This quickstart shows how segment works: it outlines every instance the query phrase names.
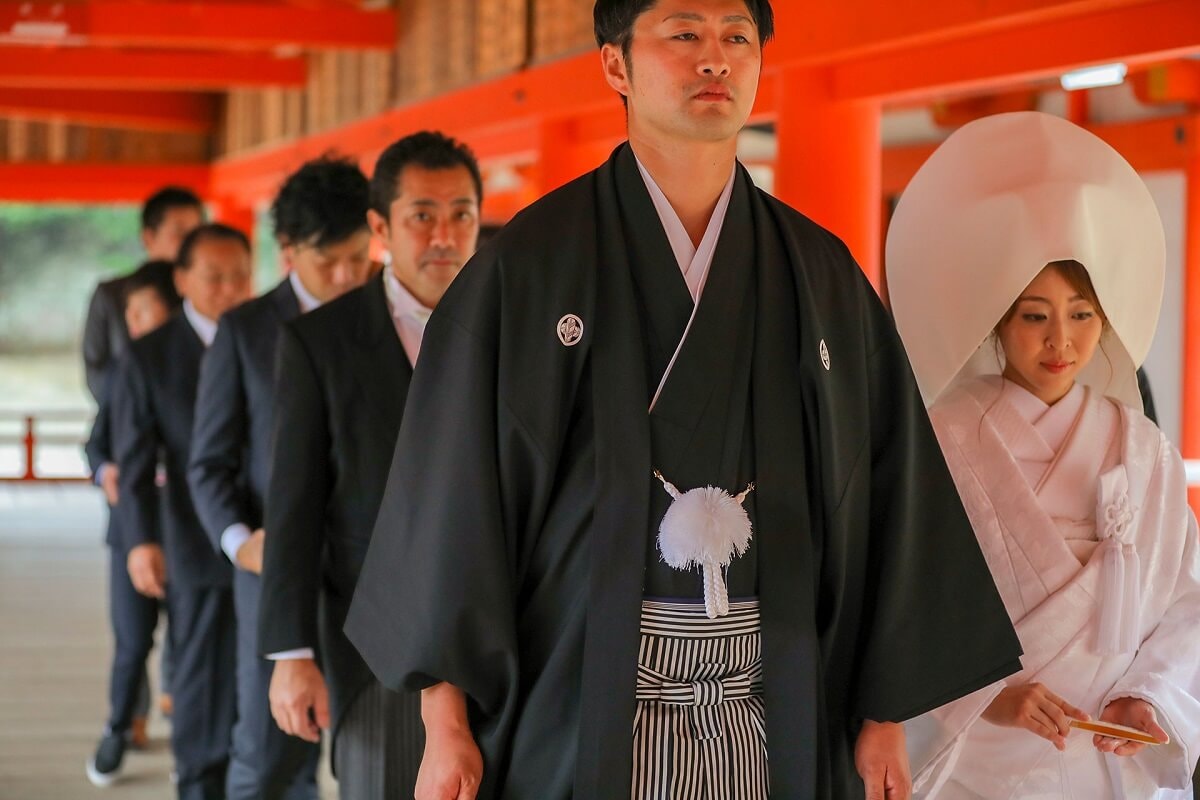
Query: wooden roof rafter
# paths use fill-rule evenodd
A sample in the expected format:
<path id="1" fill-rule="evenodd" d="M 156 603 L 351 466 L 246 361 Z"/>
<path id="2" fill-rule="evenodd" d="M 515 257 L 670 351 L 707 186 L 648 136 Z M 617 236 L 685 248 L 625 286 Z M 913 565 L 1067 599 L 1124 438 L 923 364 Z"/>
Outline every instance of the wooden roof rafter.
<path id="1" fill-rule="evenodd" d="M 1064 70 L 1117 61 L 1136 67 L 1200 52 L 1200 11 L 1195 0 L 1142 0 L 1138 3 L 1101 8 L 1069 19 L 1053 19 L 1033 27 L 999 31 L 832 65 L 832 94 L 843 99 L 880 98 L 900 102 L 974 91 L 992 90 L 1059 76 Z"/>

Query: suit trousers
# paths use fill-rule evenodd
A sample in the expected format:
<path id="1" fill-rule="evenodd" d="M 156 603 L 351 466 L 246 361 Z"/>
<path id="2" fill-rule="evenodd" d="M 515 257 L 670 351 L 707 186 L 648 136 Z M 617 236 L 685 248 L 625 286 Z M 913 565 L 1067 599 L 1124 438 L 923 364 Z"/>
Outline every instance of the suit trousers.
<path id="1" fill-rule="evenodd" d="M 174 669 L 172 684 L 174 703 L 171 740 L 178 778 L 177 788 L 179 800 L 223 800 L 236 707 L 236 620 L 234 615 L 232 591 L 229 587 L 174 588 L 169 585 L 170 624 L 169 633 L 173 643 Z"/>
<path id="2" fill-rule="evenodd" d="M 389 800 L 413 797 L 416 779 L 424 748 L 424 730 L 420 715 L 420 694 L 415 692 L 392 692 L 373 678 L 351 703 L 336 735 L 333 752 L 334 765 L 341 800 Z"/>
<path id="3" fill-rule="evenodd" d="M 271 714 L 268 694 L 274 663 L 261 657 L 258 650 L 258 616 L 261 582 L 259 576 L 236 569 L 234 579 L 234 595 L 237 614 L 237 720 L 233 730 L 233 743 L 227 786 L 228 800 L 317 800 L 316 773 L 320 755 L 319 746 L 285 734 L 277 726 Z"/>
<path id="4" fill-rule="evenodd" d="M 149 687 L 147 679 L 146 662 L 152 648 L 154 631 L 159 618 L 159 601 L 138 594 L 129 577 L 125 550 L 116 546 L 110 546 L 109 608 L 111 625 L 114 637 L 114 652 L 110 675 L 110 713 L 106 728 L 108 732 L 119 733 L 128 731 L 135 716 L 147 716 L 149 703 Z"/>

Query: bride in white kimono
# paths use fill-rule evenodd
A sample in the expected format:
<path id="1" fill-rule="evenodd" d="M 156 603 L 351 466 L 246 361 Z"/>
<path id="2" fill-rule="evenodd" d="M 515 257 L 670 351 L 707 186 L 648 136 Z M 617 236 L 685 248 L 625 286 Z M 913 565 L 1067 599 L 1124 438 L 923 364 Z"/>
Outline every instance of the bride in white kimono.
<path id="1" fill-rule="evenodd" d="M 1187 501 L 1183 463 L 1177 451 L 1141 412 L 1134 368 L 1148 351 L 1161 301 L 1164 254 L 1162 229 L 1152 199 L 1132 168 L 1099 139 L 1063 120 L 1034 112 L 987 117 L 962 128 L 935 153 L 906 190 L 888 233 L 887 259 L 892 307 L 952 475 L 1024 649 L 1021 672 L 905 724 L 917 798 L 1187 798 L 1200 744 L 1200 535 Z M 1147 732 L 1158 744 L 1144 744 L 1075 730 L 1070 722 L 1092 718 Z"/>

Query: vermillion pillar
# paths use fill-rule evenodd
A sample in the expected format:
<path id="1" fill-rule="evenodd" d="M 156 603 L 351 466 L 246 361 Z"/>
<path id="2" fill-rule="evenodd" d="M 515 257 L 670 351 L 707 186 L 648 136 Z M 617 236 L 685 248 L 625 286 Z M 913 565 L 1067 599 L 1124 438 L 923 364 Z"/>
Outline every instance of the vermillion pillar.
<path id="1" fill-rule="evenodd" d="M 776 121 L 778 152 L 775 173 L 775 195 L 842 238 L 877 290 L 881 281 L 881 109 L 878 102 L 837 100 L 832 96 L 829 72 L 819 69 L 796 69 L 780 75 L 779 106 Z"/>
<path id="2" fill-rule="evenodd" d="M 575 151 L 577 138 L 575 126 L 571 119 L 544 121 L 538 129 L 538 160 L 533 174 L 534 178 L 533 184 L 530 188 L 540 197 L 569 182 L 596 165 L 581 165 Z"/>
<path id="3" fill-rule="evenodd" d="M 256 225 L 256 216 L 253 208 L 232 198 L 220 198 L 210 204 L 214 221 L 231 226 L 245 233 L 253 243 Z"/>
<path id="4" fill-rule="evenodd" d="M 1193 148 L 1186 172 L 1186 181 L 1184 275 L 1185 306 L 1184 319 L 1182 402 L 1182 434 L 1181 451 L 1185 459 L 1200 459 L 1200 149 Z M 1200 515 L 1200 488 L 1190 488 L 1189 499 L 1193 508 Z"/>

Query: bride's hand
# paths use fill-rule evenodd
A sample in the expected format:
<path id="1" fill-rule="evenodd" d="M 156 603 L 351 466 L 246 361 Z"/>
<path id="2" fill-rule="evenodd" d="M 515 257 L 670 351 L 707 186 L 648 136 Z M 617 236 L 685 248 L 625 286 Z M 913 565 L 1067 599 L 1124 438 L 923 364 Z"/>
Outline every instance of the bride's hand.
<path id="1" fill-rule="evenodd" d="M 1028 683 L 1022 685 L 1006 687 L 992 702 L 982 715 L 984 720 L 999 726 L 1024 728 L 1051 742 L 1060 751 L 1065 750 L 1071 719 L 1088 720 L 1089 716 L 1052 692 L 1040 683 Z"/>
<path id="2" fill-rule="evenodd" d="M 1143 731 L 1162 743 L 1170 741 L 1167 732 L 1158 724 L 1155 709 L 1151 704 L 1143 700 L 1129 697 L 1115 699 L 1107 705 L 1101 715 L 1101 721 L 1115 723 Z M 1143 743 L 1117 739 L 1100 735 L 1094 735 L 1093 740 L 1094 747 L 1101 752 L 1110 752 L 1118 756 L 1132 756 L 1142 751 L 1147 745 Z"/>

